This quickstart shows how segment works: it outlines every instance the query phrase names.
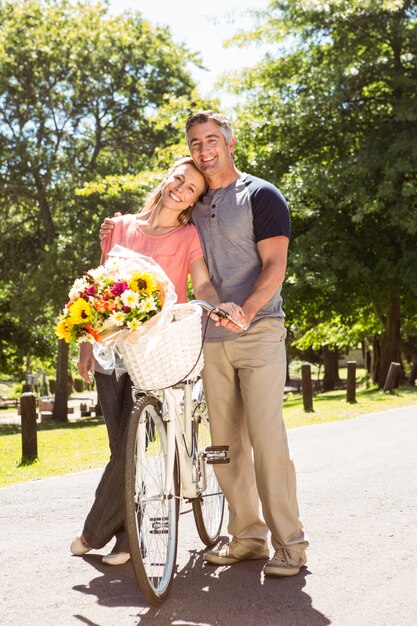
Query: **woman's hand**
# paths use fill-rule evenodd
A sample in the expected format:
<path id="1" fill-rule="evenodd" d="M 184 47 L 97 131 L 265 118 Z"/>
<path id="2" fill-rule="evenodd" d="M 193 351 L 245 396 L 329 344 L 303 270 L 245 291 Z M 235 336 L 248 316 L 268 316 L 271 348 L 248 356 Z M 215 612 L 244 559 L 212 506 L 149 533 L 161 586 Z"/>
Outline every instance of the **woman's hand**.
<path id="1" fill-rule="evenodd" d="M 78 362 L 77 364 L 79 372 L 81 376 L 89 385 L 92 381 L 92 376 L 90 375 L 94 373 L 94 362 L 93 347 L 91 343 L 85 341 L 81 343 Z"/>
<path id="2" fill-rule="evenodd" d="M 106 217 L 100 226 L 99 237 L 100 240 L 105 239 L 111 232 L 114 228 L 115 224 L 113 220 L 113 218 L 110 218 Z M 114 217 L 118 217 L 122 214 L 120 212 L 116 212 L 115 214 L 114 212 Z"/>

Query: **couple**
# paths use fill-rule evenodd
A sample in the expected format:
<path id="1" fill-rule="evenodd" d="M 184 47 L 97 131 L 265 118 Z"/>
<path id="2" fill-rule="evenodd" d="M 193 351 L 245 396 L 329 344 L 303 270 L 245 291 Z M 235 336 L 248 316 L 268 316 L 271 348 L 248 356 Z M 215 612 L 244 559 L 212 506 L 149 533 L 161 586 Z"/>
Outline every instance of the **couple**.
<path id="1" fill-rule="evenodd" d="M 267 538 L 269 530 L 275 553 L 263 568 L 266 576 L 290 576 L 298 574 L 306 559 L 305 552 L 308 545 L 298 514 L 295 470 L 289 452 L 282 410 L 286 369 L 284 317 L 280 292 L 285 273 L 290 230 L 290 217 L 284 198 L 274 186 L 261 179 L 239 172 L 234 164 L 233 154 L 236 141 L 231 125 L 225 117 L 213 111 L 202 111 L 188 117 L 186 125 L 186 137 L 191 156 L 176 163 L 159 186 L 151 195 L 139 215 L 127 215 L 106 221 L 101 230 L 101 246 L 105 256 L 116 242 L 154 258 L 173 282 L 180 302 L 186 300 L 186 278 L 191 274 L 195 296 L 225 309 L 238 321 L 251 327 L 244 333 L 227 319 L 210 322 L 204 347 L 205 366 L 202 375 L 211 424 L 213 445 L 229 445 L 230 464 L 215 466 L 217 477 L 228 502 L 230 542 L 204 553 L 204 559 L 211 564 L 228 565 L 244 560 L 269 558 Z M 102 558 L 106 564 L 120 564 L 129 560 L 129 550 L 123 524 L 123 509 L 120 497 L 123 473 L 123 436 L 132 405 L 131 382 L 126 373 L 117 383 L 114 373 L 100 372 L 94 361 L 89 344 L 82 344 L 79 365 L 80 374 L 89 381 L 89 371 L 94 371 L 99 396 L 109 433 L 111 456 L 97 490 L 94 503 L 80 534 L 71 545 L 71 551 L 78 555 L 103 546 L 116 535 L 116 542 L 112 553 Z M 262 505 L 263 519 L 259 513 L 259 499 Z"/>

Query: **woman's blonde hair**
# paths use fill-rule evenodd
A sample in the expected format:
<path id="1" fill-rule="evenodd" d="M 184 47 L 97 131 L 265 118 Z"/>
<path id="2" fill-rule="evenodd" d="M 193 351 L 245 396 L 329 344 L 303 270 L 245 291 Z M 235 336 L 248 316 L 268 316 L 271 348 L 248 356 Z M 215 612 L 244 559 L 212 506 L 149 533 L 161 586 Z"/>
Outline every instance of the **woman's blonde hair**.
<path id="1" fill-rule="evenodd" d="M 184 157 L 174 162 L 170 169 L 160 184 L 155 187 L 148 195 L 143 206 L 139 211 L 139 214 L 144 213 L 152 212 L 160 199 L 165 186 L 166 181 L 171 174 L 181 165 L 191 165 L 201 174 L 195 165 L 191 157 Z M 179 214 L 177 219 L 180 224 L 188 223 L 190 220 L 194 204 L 185 209 Z M 207 193 L 208 186 L 204 178 L 204 190 L 196 200 L 198 200 Z"/>

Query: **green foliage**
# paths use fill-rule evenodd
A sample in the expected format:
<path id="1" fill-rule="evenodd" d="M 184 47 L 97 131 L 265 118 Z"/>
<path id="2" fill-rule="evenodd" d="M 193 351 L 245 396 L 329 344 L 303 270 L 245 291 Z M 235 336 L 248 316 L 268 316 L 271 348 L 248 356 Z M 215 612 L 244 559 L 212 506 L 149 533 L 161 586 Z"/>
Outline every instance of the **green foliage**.
<path id="1" fill-rule="evenodd" d="M 66 301 L 69 286 L 84 270 L 97 265 L 100 257 L 98 230 L 103 217 L 117 210 L 134 210 L 146 194 L 164 163 L 160 146 L 183 146 L 183 132 L 178 123 L 180 106 L 190 109 L 199 100 L 188 70 L 190 63 L 200 63 L 197 56 L 173 42 L 169 29 L 152 25 L 135 11 L 112 17 L 106 3 L 74 2 L 67 0 L 9 0 L 0 4 L 0 193 L 1 241 L 0 264 L 2 276 L 0 303 L 5 313 L 0 326 L 1 369 L 5 372 L 24 371 L 23 357 L 56 355 L 56 342 L 51 332 L 57 314 Z M 175 103 L 175 115 L 169 120 L 170 103 Z"/>
<path id="2" fill-rule="evenodd" d="M 275 52 L 252 70 L 241 72 L 239 91 L 245 90 L 246 98 L 238 113 L 238 136 L 241 140 L 236 152 L 241 169 L 249 169 L 277 184 L 289 200 L 293 221 L 293 238 L 290 250 L 287 284 L 284 288 L 288 321 L 298 332 L 309 331 L 305 344 L 316 345 L 319 332 L 324 343 L 343 346 L 346 342 L 342 332 L 335 336 L 333 320 L 341 318 L 350 327 L 362 311 L 372 311 L 383 326 L 388 359 L 396 355 L 400 336 L 393 321 L 393 311 L 398 300 L 404 317 L 417 308 L 417 289 L 414 270 L 417 265 L 417 5 L 413 1 L 341 0 L 319 1 L 282 0 L 270 2 L 267 11 L 258 14 L 258 26 L 245 40 L 266 39 L 273 43 Z M 403 319 L 403 329 L 410 325 Z"/>

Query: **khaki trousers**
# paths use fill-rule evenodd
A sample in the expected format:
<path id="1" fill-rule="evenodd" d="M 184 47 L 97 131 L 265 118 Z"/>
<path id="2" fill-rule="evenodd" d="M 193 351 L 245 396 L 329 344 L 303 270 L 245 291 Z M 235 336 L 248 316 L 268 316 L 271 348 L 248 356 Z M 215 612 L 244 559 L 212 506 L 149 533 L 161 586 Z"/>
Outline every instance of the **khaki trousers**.
<path id="1" fill-rule="evenodd" d="M 289 452 L 286 430 L 282 417 L 283 396 L 286 372 L 285 338 L 286 332 L 282 321 L 275 318 L 264 318 L 253 325 L 246 334 L 230 341 L 217 343 L 205 343 L 204 350 L 205 365 L 203 372 L 204 387 L 210 419 L 213 445 L 229 445 L 230 464 L 224 465 L 214 465 L 216 474 L 229 506 L 229 520 L 228 531 L 235 539 L 248 546 L 261 549 L 267 546 L 268 528 L 271 534 L 273 548 L 285 547 L 302 552 L 308 545 L 299 517 L 296 493 L 296 478 L 294 465 Z M 262 507 L 263 519 L 260 514 L 259 501 Z"/>

